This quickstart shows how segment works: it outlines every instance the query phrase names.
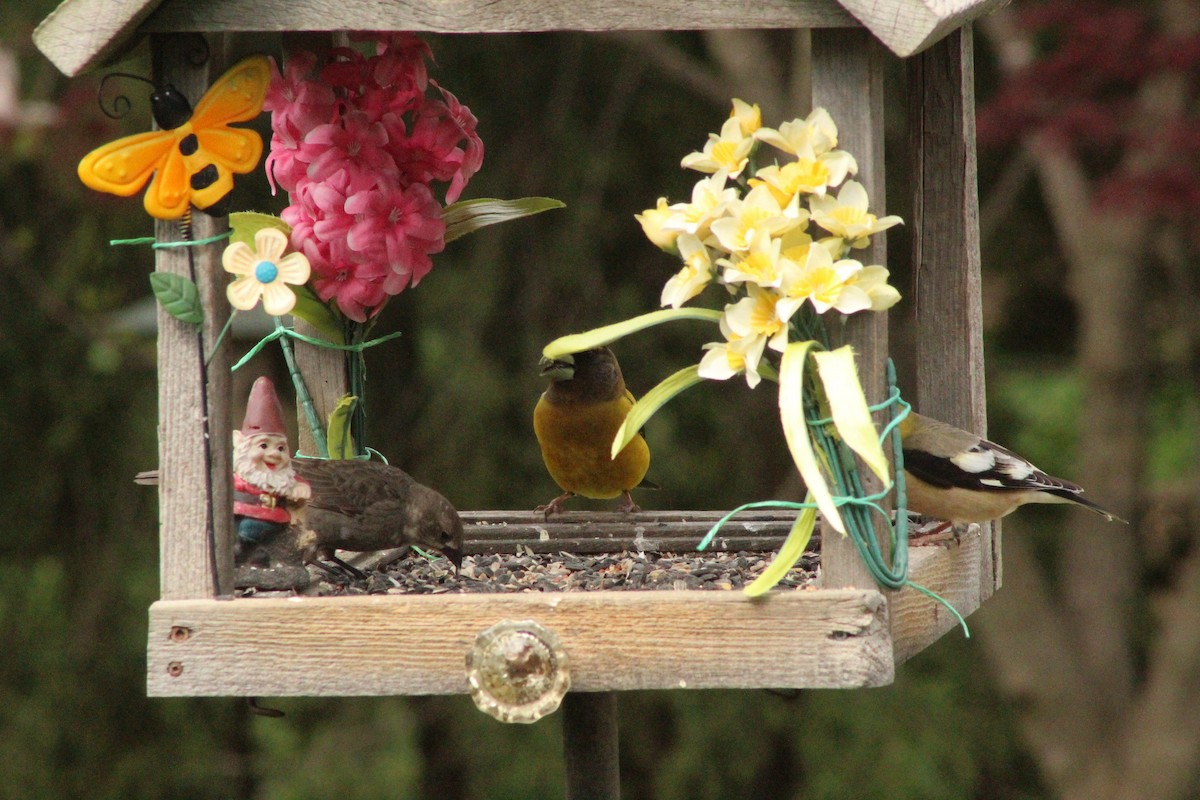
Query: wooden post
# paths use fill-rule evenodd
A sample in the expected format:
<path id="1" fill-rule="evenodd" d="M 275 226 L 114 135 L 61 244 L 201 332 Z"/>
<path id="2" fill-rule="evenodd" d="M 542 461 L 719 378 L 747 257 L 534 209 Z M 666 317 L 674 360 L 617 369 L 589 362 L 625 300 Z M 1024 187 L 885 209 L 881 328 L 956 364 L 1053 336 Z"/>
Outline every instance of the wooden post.
<path id="1" fill-rule="evenodd" d="M 562 701 L 564 752 L 567 787 L 566 800 L 620 800 L 619 746 L 616 692 L 605 692 L 567 692 Z"/>
<path id="2" fill-rule="evenodd" d="M 812 31 L 812 90 L 814 106 L 828 109 L 839 129 L 839 148 L 855 154 L 859 172 L 854 178 L 866 188 L 872 213 L 883 216 L 885 207 L 883 145 L 883 53 L 881 45 L 865 29 L 835 29 Z M 856 352 L 859 374 L 869 403 L 878 403 L 887 397 L 885 367 L 888 346 L 887 313 L 860 313 L 847 318 L 845 326 L 839 326 L 831 313 L 829 322 L 831 345 L 851 344 Z M 822 585 L 827 588 L 853 587 L 874 589 L 875 583 L 850 539 L 823 524 L 822 533 Z M 886 235 L 875 234 L 870 248 L 854 253 L 864 264 L 886 264 Z M 880 480 L 860 464 L 860 473 L 865 491 L 872 494 L 883 488 Z M 875 527 L 884 553 L 890 552 L 885 524 L 880 519 Z"/>
<path id="3" fill-rule="evenodd" d="M 986 408 L 982 332 L 981 269 L 978 212 L 972 28 L 968 25 L 953 32 L 908 62 L 909 118 L 914 194 L 912 229 L 914 288 L 917 330 L 916 407 L 925 414 L 978 433 L 986 435 Z M 980 603 L 1001 585 L 1000 536 L 998 523 L 983 526 Z"/>
<path id="4" fill-rule="evenodd" d="M 224 290 L 225 281 L 220 262 L 224 241 L 206 245 L 156 250 L 156 270 L 185 276 L 197 285 L 206 315 L 199 329 L 172 317 L 159 305 L 158 322 L 161 596 L 165 599 L 203 598 L 233 593 L 231 468 L 230 359 L 228 340 L 214 350 L 214 344 L 230 313 Z M 157 83 L 171 83 L 195 103 L 208 87 L 209 70 L 219 58 L 199 36 L 184 34 L 152 36 L 153 72 Z M 192 239 L 207 238 L 227 230 L 227 222 L 193 210 Z M 154 225 L 159 242 L 183 239 L 180 222 L 159 220 Z"/>

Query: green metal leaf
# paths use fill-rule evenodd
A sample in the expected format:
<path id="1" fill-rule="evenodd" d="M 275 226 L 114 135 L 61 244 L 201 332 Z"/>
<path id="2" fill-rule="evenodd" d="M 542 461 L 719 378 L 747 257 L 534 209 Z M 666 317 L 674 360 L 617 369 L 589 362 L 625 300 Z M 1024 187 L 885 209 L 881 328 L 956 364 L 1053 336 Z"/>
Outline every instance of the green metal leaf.
<path id="1" fill-rule="evenodd" d="M 308 285 L 289 287 L 297 297 L 296 303 L 291 312 L 293 316 L 302 319 L 310 324 L 315 328 L 331 343 L 341 345 L 345 344 L 343 328 L 339 318 L 327 303 L 322 302 Z"/>
<path id="2" fill-rule="evenodd" d="M 196 285 L 184 276 L 167 272 L 152 272 L 149 277 L 153 292 L 159 302 L 170 315 L 187 324 L 199 325 L 204 319 L 204 312 Z"/>
<path id="3" fill-rule="evenodd" d="M 328 450 L 330 459 L 346 460 L 355 458 L 356 454 L 355 444 L 351 435 L 350 429 L 353 412 L 358 402 L 358 397 L 351 395 L 345 395 L 339 399 L 334 409 L 330 414 L 327 427 L 328 437 Z"/>
<path id="4" fill-rule="evenodd" d="M 291 227 L 279 217 L 257 212 L 235 212 L 228 215 L 232 234 L 229 242 L 242 242 L 253 248 L 255 235 L 260 230 L 267 227 L 274 227 L 290 237 Z"/>
<path id="5" fill-rule="evenodd" d="M 551 209 L 564 208 L 565 204 L 556 199 L 543 197 L 529 197 L 512 200 L 503 200 L 488 198 L 481 198 L 453 203 L 443 209 L 442 217 L 446 225 L 444 239 L 446 243 L 485 227 L 502 222 L 534 215 Z"/>
<path id="6" fill-rule="evenodd" d="M 586 332 L 559 337 L 547 345 L 543 351 L 543 356 L 552 359 L 606 345 L 636 331 L 666 322 L 681 319 L 696 319 L 719 322 L 723 312 L 710 309 L 685 307 L 668 309 L 648 313 L 624 321 L 596 328 Z"/>

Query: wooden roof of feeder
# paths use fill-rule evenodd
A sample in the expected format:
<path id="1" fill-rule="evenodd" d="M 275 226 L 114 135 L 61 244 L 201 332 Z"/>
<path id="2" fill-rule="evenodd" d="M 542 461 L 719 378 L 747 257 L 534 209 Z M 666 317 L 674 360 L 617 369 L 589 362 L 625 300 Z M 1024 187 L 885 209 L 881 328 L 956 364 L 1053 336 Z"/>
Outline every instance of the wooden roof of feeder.
<path id="1" fill-rule="evenodd" d="M 839 28 L 864 26 L 895 54 L 904 57 L 917 53 L 956 29 L 1010 0 L 760 0 L 750 3 L 739 0 L 668 0 L 651 3 L 640 0 L 442 0 L 422 4 L 396 0 L 66 0 L 36 28 L 33 39 L 42 52 L 65 74 L 72 76 L 107 63 L 147 33 L 191 31 L 197 32 L 373 30 L 405 30 L 439 32 L 506 32 L 750 28 Z"/>
<path id="2" fill-rule="evenodd" d="M 455 693 L 470 691 L 463 655 L 478 647 L 477 635 L 503 620 L 533 620 L 552 629 L 570 661 L 574 689 L 592 691 L 682 687 L 863 687 L 890 683 L 898 666 L 957 625 L 944 609 L 914 590 L 878 590 L 852 545 L 840 536 L 823 536 L 820 583 L 811 590 L 776 591 L 756 602 L 735 591 L 535 592 L 505 595 L 400 595 L 223 600 L 232 590 L 231 516 L 211 512 L 230 505 L 228 353 L 215 348 L 206 369 L 199 369 L 224 323 L 219 247 L 193 247 L 197 280 L 207 312 L 202 333 L 159 311 L 161 595 L 149 610 L 148 688 L 151 695 L 329 695 Z M 882 44 L 899 57 L 908 55 L 908 122 L 912 172 L 900 178 L 913 196 L 911 232 L 916 283 L 909 296 L 916 309 L 916 380 L 907 388 L 923 412 L 977 431 L 985 427 L 976 179 L 972 35 L 961 27 L 1008 0 L 512 0 L 65 0 L 33 34 L 38 47 L 68 76 L 105 65 L 150 33 L 160 76 L 187 92 L 204 90 L 208 67 L 188 63 L 168 34 L 366 30 L 482 32 L 775 28 L 812 28 L 812 100 L 836 118 L 843 147 L 855 154 L 873 209 L 884 209 Z M 1000 584 L 999 536 L 987 525 L 955 546 L 914 548 L 909 577 L 948 599 L 963 615 L 973 612 Z M 844 335 L 857 351 L 869 400 L 882 399 L 887 340 L 886 314 L 851 317 Z M 156 269 L 184 273 L 190 260 L 180 249 L 159 249 Z M 198 239 L 210 236 L 226 223 L 197 213 L 194 231 Z M 886 264 L 886 238 L 881 234 L 864 257 Z M 159 238 L 171 239 L 173 223 L 158 223 Z"/>

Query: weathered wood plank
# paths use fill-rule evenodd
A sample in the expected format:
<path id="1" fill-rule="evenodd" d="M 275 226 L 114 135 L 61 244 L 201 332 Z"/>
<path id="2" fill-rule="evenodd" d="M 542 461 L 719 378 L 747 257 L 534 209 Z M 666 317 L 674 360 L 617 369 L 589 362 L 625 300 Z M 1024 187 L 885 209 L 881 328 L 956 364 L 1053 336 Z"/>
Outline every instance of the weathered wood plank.
<path id="1" fill-rule="evenodd" d="M 725 511 L 653 511 L 628 514 L 617 512 L 566 512 L 546 520 L 539 514 L 512 511 L 467 511 L 461 513 L 464 523 L 464 554 L 514 553 L 519 545 L 536 553 L 593 553 L 625 550 L 659 552 L 692 552 Z M 740 514 L 725 524 L 707 549 L 714 552 L 746 550 L 769 551 L 778 549 L 790 531 L 796 512 L 757 511 Z M 817 535 L 809 549 L 815 550 L 821 538 Z"/>
<path id="2" fill-rule="evenodd" d="M 229 347 L 212 349 L 229 313 L 220 263 L 223 242 L 202 246 L 156 250 L 156 270 L 183 275 L 197 284 L 205 309 L 205 319 L 200 329 L 171 317 L 160 306 L 157 313 L 158 331 L 161 596 L 165 598 L 199 598 L 232 592 L 231 509 Z M 155 78 L 172 83 L 194 103 L 208 86 L 209 61 L 197 66 L 193 54 L 204 45 L 194 36 L 154 37 L 153 48 Z M 227 229 L 226 221 L 194 213 L 192 238 L 205 238 Z M 178 241 L 183 238 L 179 222 L 157 220 L 155 228 L 158 241 Z"/>
<path id="3" fill-rule="evenodd" d="M 841 4 L 896 55 L 904 57 L 914 54 L 934 43 L 953 30 L 1011 1 L 1007 0 L 841 0 Z"/>
<path id="4" fill-rule="evenodd" d="M 912 147 L 914 206 L 912 233 L 917 332 L 916 407 L 925 414 L 981 434 L 986 434 L 986 403 L 983 346 L 982 289 L 975 135 L 973 40 L 970 26 L 953 33 L 908 63 L 910 140 Z M 988 598 L 1001 583 L 999 524 L 983 527 L 981 600 Z"/>
<path id="5" fill-rule="evenodd" d="M 910 548 L 909 580 L 935 592 L 949 602 L 965 618 L 980 606 L 979 586 L 982 578 L 981 550 L 987 545 L 976 526 L 971 526 L 958 543 Z M 958 627 L 958 622 L 948 610 L 931 598 L 910 587 L 890 595 L 890 616 L 895 649 L 895 662 L 897 666 L 922 651 L 948 632 Z"/>
<path id="6" fill-rule="evenodd" d="M 154 9 L 157 4 L 156 0 L 66 0 L 40 23 L 33 33 L 33 40 L 40 51 L 66 75 L 73 76 L 113 59 L 125 48 L 132 45 L 133 33 L 137 27 Z"/>
<path id="7" fill-rule="evenodd" d="M 873 214 L 885 215 L 883 76 L 883 48 L 863 29 L 814 31 L 812 37 L 812 90 L 814 106 L 827 108 L 839 128 L 839 148 L 853 153 L 860 169 L 855 179 L 866 188 Z M 856 351 L 860 378 L 869 403 L 879 403 L 887 396 L 885 367 L 888 346 L 887 313 L 863 313 L 846 318 L 846 325 L 838 325 L 838 313 L 827 314 L 832 346 L 850 344 Z M 848 586 L 869 587 L 875 584 L 851 541 L 823 525 L 822 585 L 829 588 Z M 854 255 L 865 264 L 886 264 L 886 237 L 882 234 L 873 235 L 871 247 Z M 866 492 L 876 493 L 882 485 L 868 469 L 859 468 Z M 876 531 L 885 552 L 887 538 L 880 521 Z"/>
<path id="8" fill-rule="evenodd" d="M 763 0 L 750 4 L 736 0 L 713 0 L 700 4 L 674 0 L 651 3 L 640 0 L 569 0 L 558 2 L 540 0 L 442 0 L 438 2 L 414 2 L 410 0 L 255 0 L 168 0 L 141 26 L 143 31 L 199 30 L 270 30 L 274 31 L 353 30 L 406 30 L 444 32 L 524 32 L 566 30 L 592 31 L 733 28 L 857 27 L 858 23 L 834 0 Z"/>
<path id="9" fill-rule="evenodd" d="M 598 691 L 667 688 L 757 688 L 780 687 L 841 688 L 884 685 L 894 680 L 892 646 L 882 594 L 871 590 L 779 591 L 755 602 L 739 594 L 710 592 L 532 593 L 519 595 L 387 596 L 155 602 L 149 613 L 148 691 L 151 696 L 231 695 L 369 695 L 465 693 L 468 689 L 464 663 L 478 633 L 499 621 L 532 619 L 557 633 L 570 657 L 573 690 Z"/>

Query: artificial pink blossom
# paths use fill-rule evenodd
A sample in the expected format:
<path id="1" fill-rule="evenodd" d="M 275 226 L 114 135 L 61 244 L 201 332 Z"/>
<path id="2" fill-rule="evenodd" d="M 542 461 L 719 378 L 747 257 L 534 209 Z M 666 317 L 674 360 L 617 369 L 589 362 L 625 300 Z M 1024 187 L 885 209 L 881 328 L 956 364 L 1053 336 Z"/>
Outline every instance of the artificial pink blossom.
<path id="1" fill-rule="evenodd" d="M 322 300 L 336 303 L 346 318 L 361 322 L 376 314 L 387 298 L 417 284 L 432 268 L 431 256 L 444 248 L 445 229 L 441 204 L 455 202 L 482 163 L 483 149 L 474 115 L 449 92 L 428 78 L 429 46 L 411 33 L 375 37 L 376 53 L 369 57 L 352 48 L 333 48 L 318 71 L 313 54 L 292 56 L 282 72 L 274 71 L 266 107 L 272 111 L 273 137 L 267 163 L 268 175 L 289 192 L 290 204 L 280 215 L 292 226 L 292 246 L 311 261 L 313 288 Z M 431 83 L 441 97 L 426 95 Z"/>
<path id="2" fill-rule="evenodd" d="M 272 79 L 263 103 L 264 110 L 271 112 L 273 125 L 283 120 L 302 133 L 306 132 L 316 126 L 330 121 L 335 111 L 336 98 L 332 86 L 308 79 L 317 60 L 314 53 L 300 53 L 289 59 L 282 73 L 271 58 Z"/>
<path id="3" fill-rule="evenodd" d="M 432 268 L 431 255 L 444 249 L 445 224 L 441 216 L 441 208 L 426 184 L 415 183 L 407 187 L 382 186 L 350 196 L 346 203 L 346 210 L 356 216 L 357 221 L 345 239 L 352 250 L 386 262 L 395 279 L 388 281 L 388 288 L 397 287 L 393 293 L 399 293 L 411 283 L 414 287 Z"/>
<path id="4" fill-rule="evenodd" d="M 395 170 L 394 162 L 384 148 L 388 141 L 388 133 L 380 122 L 372 122 L 365 113 L 358 111 L 345 113 L 339 122 L 317 126 L 305 136 L 299 158 L 308 161 L 307 177 L 313 181 L 322 181 L 340 170 L 346 170 L 353 175 L 382 173 Z"/>

